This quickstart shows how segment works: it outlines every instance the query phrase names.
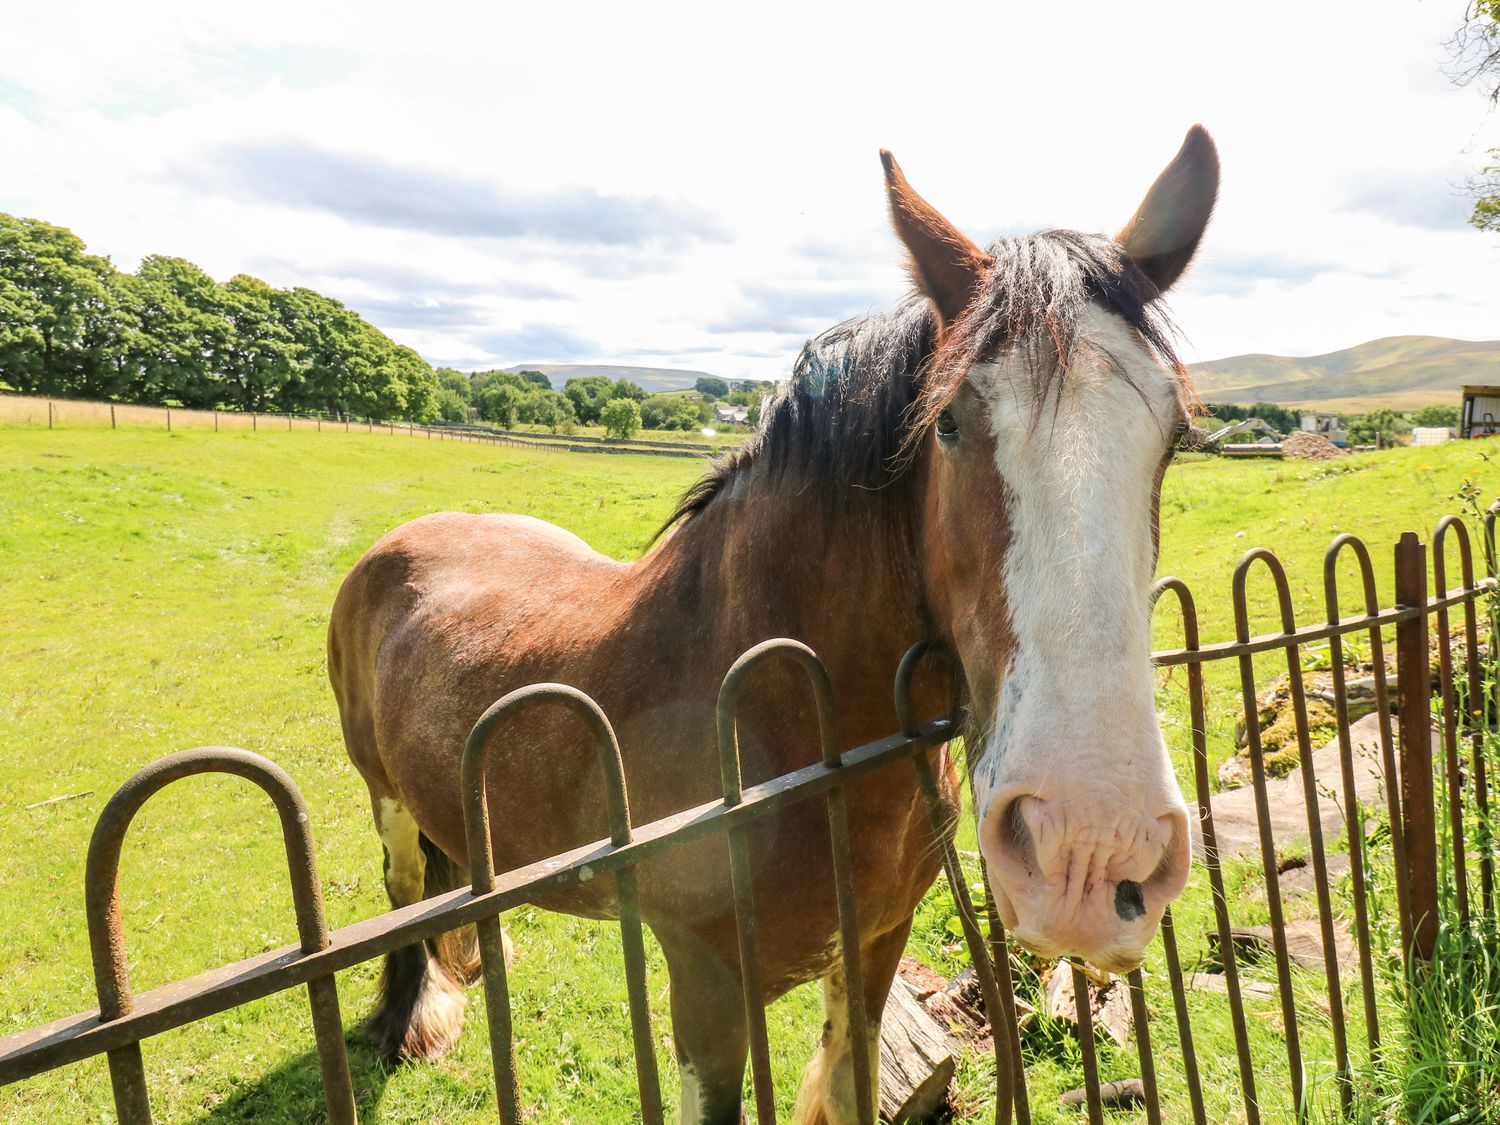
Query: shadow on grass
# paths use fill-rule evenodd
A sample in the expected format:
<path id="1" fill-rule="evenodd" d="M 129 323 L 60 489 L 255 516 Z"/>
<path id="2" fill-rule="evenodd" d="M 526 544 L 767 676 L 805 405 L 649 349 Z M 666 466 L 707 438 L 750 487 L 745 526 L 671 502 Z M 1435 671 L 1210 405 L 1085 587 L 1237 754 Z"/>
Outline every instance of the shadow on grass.
<path id="1" fill-rule="evenodd" d="M 255 1080 L 232 1089 L 219 1104 L 212 1107 L 198 1120 L 207 1123 L 253 1122 L 298 1124 L 327 1122 L 328 1117 L 321 1074 L 316 1049 L 309 1049 Z M 363 1039 L 353 1032 L 346 1037 L 350 1068 L 360 1121 L 369 1121 L 379 1105 L 394 1068 L 378 1058 Z"/>

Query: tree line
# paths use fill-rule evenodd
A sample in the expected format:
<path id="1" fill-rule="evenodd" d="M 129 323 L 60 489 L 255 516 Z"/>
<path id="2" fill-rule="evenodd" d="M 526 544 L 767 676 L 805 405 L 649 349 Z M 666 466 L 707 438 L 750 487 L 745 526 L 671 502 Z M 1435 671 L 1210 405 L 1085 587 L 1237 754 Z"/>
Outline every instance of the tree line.
<path id="1" fill-rule="evenodd" d="M 0 381 L 21 393 L 79 397 L 190 408 L 299 413 L 316 412 L 419 421 L 437 418 L 439 383 L 433 368 L 411 348 L 399 345 L 342 303 L 307 288 L 277 289 L 245 273 L 220 284 L 189 260 L 165 255 L 148 255 L 133 274 L 117 270 L 107 257 L 89 254 L 83 241 L 66 227 L 0 213 Z"/>
<path id="2" fill-rule="evenodd" d="M 610 436 L 629 437 L 641 429 L 694 431 L 714 422 L 713 404 L 721 401 L 748 410 L 747 427 L 757 424 L 761 401 L 774 385 L 769 381 L 745 381 L 734 383 L 714 377 L 698 377 L 693 392 L 652 394 L 623 377 L 615 380 L 599 375 L 569 378 L 561 392 L 553 388 L 547 376 L 539 371 L 482 371 L 469 374 L 448 367 L 438 371 L 437 412 L 447 422 L 485 421 L 508 429 L 520 424 L 543 426 L 555 432 L 570 432 L 579 425 L 604 427 Z"/>

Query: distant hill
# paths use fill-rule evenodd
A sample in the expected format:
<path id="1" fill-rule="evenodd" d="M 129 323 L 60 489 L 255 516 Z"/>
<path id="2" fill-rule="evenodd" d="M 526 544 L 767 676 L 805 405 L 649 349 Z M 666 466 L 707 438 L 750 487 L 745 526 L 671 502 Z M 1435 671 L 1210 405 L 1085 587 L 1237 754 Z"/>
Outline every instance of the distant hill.
<path id="1" fill-rule="evenodd" d="M 1194 365 L 1191 370 L 1199 392 L 1204 401 L 1240 404 L 1262 401 L 1291 406 L 1312 405 L 1351 411 L 1386 407 L 1409 409 L 1433 403 L 1457 403 L 1460 389 L 1465 383 L 1500 383 L 1500 341 L 1465 341 L 1431 336 L 1399 336 L 1379 339 L 1324 355 L 1295 357 L 1261 354 L 1241 355 Z"/>
<path id="2" fill-rule="evenodd" d="M 693 389 L 696 379 L 703 377 L 715 377 L 704 371 L 694 370 L 614 365 L 584 365 L 524 363 L 504 368 L 510 372 L 529 370 L 540 371 L 548 376 L 556 389 L 561 389 L 568 379 L 600 375 L 616 380 L 623 377 L 651 392 Z"/>

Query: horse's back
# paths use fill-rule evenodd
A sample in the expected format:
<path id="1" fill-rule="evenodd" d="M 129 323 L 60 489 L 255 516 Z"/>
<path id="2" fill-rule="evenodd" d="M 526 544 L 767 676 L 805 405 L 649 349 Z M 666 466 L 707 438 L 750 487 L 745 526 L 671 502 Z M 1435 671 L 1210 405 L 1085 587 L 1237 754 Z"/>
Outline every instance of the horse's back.
<path id="1" fill-rule="evenodd" d="M 468 727 L 499 694 L 546 676 L 578 641 L 579 615 L 600 600 L 625 566 L 592 550 L 582 539 L 554 525 L 522 515 L 439 513 L 414 520 L 389 532 L 362 557 L 344 581 L 334 605 L 329 630 L 329 674 L 339 706 L 349 755 L 373 788 L 413 804 L 448 803 L 433 790 L 455 791 L 457 761 Z"/>

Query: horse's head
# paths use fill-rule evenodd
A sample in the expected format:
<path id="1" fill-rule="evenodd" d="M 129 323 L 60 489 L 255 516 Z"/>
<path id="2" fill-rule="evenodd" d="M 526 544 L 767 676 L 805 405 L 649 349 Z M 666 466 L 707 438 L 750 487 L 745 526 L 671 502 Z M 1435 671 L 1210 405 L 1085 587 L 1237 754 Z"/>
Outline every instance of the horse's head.
<path id="1" fill-rule="evenodd" d="M 969 754 L 980 842 L 1002 920 L 1018 940 L 1047 955 L 1080 955 L 1118 972 L 1138 963 L 1167 906 L 1184 888 L 1190 862 L 1188 815 L 1158 724 L 1149 651 L 1150 590 L 1156 561 L 1160 486 L 1174 446 L 1187 426 L 1191 399 L 1158 299 L 1178 279 L 1195 253 L 1216 198 L 1219 162 L 1208 134 L 1197 126 L 1115 239 L 1055 230 L 978 249 L 912 190 L 889 154 L 883 154 L 895 228 L 910 252 L 913 277 L 937 309 L 941 336 L 914 407 L 923 479 L 923 578 L 930 612 L 961 660 L 973 717 Z"/>

